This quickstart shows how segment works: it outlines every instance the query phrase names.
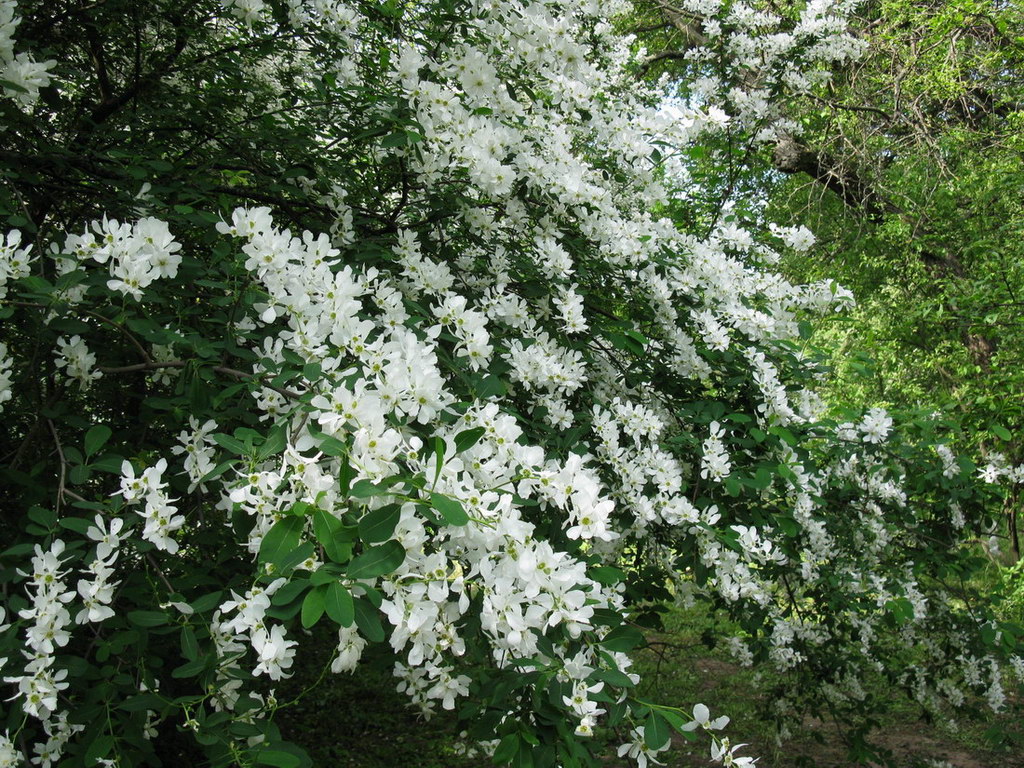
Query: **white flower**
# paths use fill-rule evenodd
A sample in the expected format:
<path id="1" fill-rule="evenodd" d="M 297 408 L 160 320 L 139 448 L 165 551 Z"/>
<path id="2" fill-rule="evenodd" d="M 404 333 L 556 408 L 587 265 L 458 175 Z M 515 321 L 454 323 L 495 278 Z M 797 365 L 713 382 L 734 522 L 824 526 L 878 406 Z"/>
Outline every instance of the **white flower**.
<path id="1" fill-rule="evenodd" d="M 13 395 L 11 387 L 12 381 L 12 371 L 13 363 L 12 358 L 8 356 L 8 346 L 0 341 L 0 411 L 3 411 L 3 403 L 11 399 Z"/>
<path id="2" fill-rule="evenodd" d="M 338 654 L 332 662 L 331 671 L 335 673 L 354 671 L 357 666 L 363 650 L 367 643 L 359 634 L 355 627 L 339 627 L 338 638 Z"/>
<path id="3" fill-rule="evenodd" d="M 644 727 L 641 726 L 632 730 L 632 741 L 619 746 L 617 752 L 619 757 L 627 756 L 637 761 L 638 768 L 646 768 L 649 762 L 656 765 L 664 765 L 664 763 L 656 759 L 656 755 L 670 747 L 670 741 L 657 749 L 652 749 L 646 744 L 645 739 Z"/>
<path id="4" fill-rule="evenodd" d="M 745 768 L 749 766 L 753 766 L 756 762 L 756 758 L 744 757 L 736 757 L 734 753 L 746 744 L 738 744 L 731 747 L 728 738 L 724 738 L 720 741 L 714 741 L 711 746 L 711 759 L 717 762 L 721 762 L 726 766 L 733 768 Z"/>
<path id="5" fill-rule="evenodd" d="M 695 730 L 698 726 L 708 730 L 718 730 L 724 728 L 731 719 L 726 716 L 720 716 L 714 720 L 710 720 L 710 712 L 707 706 L 699 702 L 693 708 L 693 720 L 682 727 L 682 730 L 691 731 Z"/>
<path id="6" fill-rule="evenodd" d="M 5 732 L 4 734 L 0 734 L 0 768 L 15 768 L 22 764 L 23 757 L 9 737 L 9 733 Z"/>
<path id="7" fill-rule="evenodd" d="M 11 280 L 16 280 L 27 276 L 30 272 L 28 255 L 31 250 L 31 245 L 24 248 L 19 248 L 21 241 L 21 232 L 17 229 L 9 231 L 5 238 L 0 236 L 0 299 L 5 298 L 7 294 L 7 283 Z"/>
<path id="8" fill-rule="evenodd" d="M 87 537 L 98 543 L 96 557 L 101 560 L 105 559 L 119 547 L 120 543 L 119 533 L 123 527 L 124 521 L 120 518 L 111 518 L 108 530 L 102 516 L 97 513 L 94 525 L 89 527 L 86 532 Z"/>
<path id="9" fill-rule="evenodd" d="M 69 340 L 61 336 L 57 341 L 58 350 L 56 364 L 69 378 L 77 379 L 82 390 L 87 391 L 93 382 L 102 376 L 102 372 L 95 370 L 96 362 L 96 356 L 92 354 L 80 336 L 76 335 Z"/>
<path id="10" fill-rule="evenodd" d="M 858 427 L 862 434 L 864 442 L 879 444 L 885 441 L 890 431 L 893 424 L 892 418 L 888 416 L 887 412 L 881 408 L 871 408 Z"/>
<path id="11" fill-rule="evenodd" d="M 709 425 L 710 436 L 703 442 L 703 455 L 701 461 L 701 477 L 710 479 L 719 483 L 723 478 L 729 475 L 731 470 L 731 463 L 722 439 L 726 433 L 716 420 Z"/>
<path id="12" fill-rule="evenodd" d="M 292 666 L 295 653 L 293 648 L 298 642 L 285 639 L 285 628 L 281 625 L 274 625 L 269 633 L 265 628 L 259 628 L 254 631 L 251 639 L 252 645 L 258 654 L 259 662 L 253 671 L 253 675 L 267 674 L 271 680 L 279 680 L 287 676 L 284 671 Z"/>

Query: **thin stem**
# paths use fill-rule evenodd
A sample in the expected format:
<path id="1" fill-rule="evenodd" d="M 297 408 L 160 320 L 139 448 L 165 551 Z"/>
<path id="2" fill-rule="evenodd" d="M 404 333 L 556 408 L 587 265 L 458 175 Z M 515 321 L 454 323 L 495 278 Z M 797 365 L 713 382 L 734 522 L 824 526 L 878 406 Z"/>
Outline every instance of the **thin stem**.
<path id="1" fill-rule="evenodd" d="M 53 437 L 60 462 L 60 469 L 55 512 L 59 515 L 63 501 L 65 490 L 65 484 L 67 464 L 60 439 L 55 427 L 51 419 L 47 418 L 46 421 Z"/>
<path id="2" fill-rule="evenodd" d="M 211 367 L 213 371 L 239 379 L 246 380 L 257 380 L 264 386 L 290 399 L 300 400 L 304 394 L 274 385 L 268 377 L 224 366 L 219 365 Z M 187 366 L 190 361 L 184 360 L 162 361 L 151 361 L 125 366 L 114 367 L 98 366 L 97 370 L 106 374 L 128 373 L 155 370 L 169 368 L 182 368 Z"/>
<path id="3" fill-rule="evenodd" d="M 151 552 L 146 552 L 146 560 L 152 565 L 156 572 L 168 589 L 170 594 L 175 594 L 177 591 L 163 572 L 155 558 Z"/>

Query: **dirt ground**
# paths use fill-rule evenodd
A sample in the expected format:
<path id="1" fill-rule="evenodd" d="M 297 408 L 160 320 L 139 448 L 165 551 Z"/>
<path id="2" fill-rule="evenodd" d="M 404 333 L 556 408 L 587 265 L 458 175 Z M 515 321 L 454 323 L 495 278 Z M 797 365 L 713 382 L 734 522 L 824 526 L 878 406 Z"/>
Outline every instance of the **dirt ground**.
<path id="1" fill-rule="evenodd" d="M 891 752 L 896 764 L 902 768 L 1024 768 L 1024 753 L 1014 755 L 965 746 L 930 724 L 896 722 L 872 734 L 872 743 Z M 850 761 L 838 729 L 834 724 L 809 717 L 804 723 L 803 732 L 779 746 L 744 737 L 740 724 L 735 723 L 728 728 L 733 741 L 749 741 L 748 746 L 737 754 L 760 756 L 757 764 L 762 768 L 796 768 L 803 765 L 813 765 L 817 768 L 880 768 L 876 763 L 854 763 Z M 746 673 L 740 666 L 714 658 L 700 658 L 692 663 L 698 676 L 697 689 L 711 701 L 716 690 L 736 687 L 736 679 Z M 706 745 L 699 747 L 679 737 L 674 737 L 672 750 L 665 755 L 668 768 L 703 768 L 714 765 L 707 756 Z M 608 764 L 620 768 L 618 760 Z"/>

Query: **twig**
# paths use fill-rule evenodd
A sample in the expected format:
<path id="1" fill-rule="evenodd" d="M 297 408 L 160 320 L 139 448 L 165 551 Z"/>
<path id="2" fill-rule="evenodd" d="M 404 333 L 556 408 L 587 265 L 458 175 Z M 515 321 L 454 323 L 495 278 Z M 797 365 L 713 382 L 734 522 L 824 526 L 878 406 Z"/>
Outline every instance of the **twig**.
<path id="1" fill-rule="evenodd" d="M 851 111 L 874 113 L 880 116 L 889 122 L 893 122 L 893 116 L 883 110 L 869 106 L 842 104 L 828 100 L 814 94 L 809 94 L 812 98 L 820 103 L 835 109 Z"/>
<path id="2" fill-rule="evenodd" d="M 130 341 L 146 362 L 151 362 L 151 357 L 143 345 L 121 324 L 114 320 L 87 309 L 78 307 L 76 310 L 92 317 L 115 328 Z M 14 306 L 52 310 L 56 309 L 60 304 L 50 305 L 44 304 L 37 302 L 31 302 L 15 300 L 7 300 L 2 303 Z"/>
<path id="3" fill-rule="evenodd" d="M 171 594 L 175 594 L 177 592 L 164 573 L 155 558 L 151 552 L 146 552 L 146 560 L 151 564 Z"/>
<path id="4" fill-rule="evenodd" d="M 304 394 L 274 385 L 268 377 L 224 366 L 219 365 L 210 367 L 213 371 L 239 379 L 246 380 L 257 380 L 264 386 L 290 399 L 299 400 Z M 106 374 L 128 373 L 170 368 L 182 368 L 187 366 L 190 361 L 183 360 L 162 361 L 151 361 L 125 366 L 116 367 L 98 366 L 97 370 Z"/>
<path id="5" fill-rule="evenodd" d="M 46 420 L 55 443 L 60 462 L 60 471 L 55 512 L 59 514 L 63 501 L 63 497 L 65 492 L 65 483 L 67 463 L 57 431 L 51 419 L 47 418 Z"/>
<path id="6" fill-rule="evenodd" d="M 130 365 L 117 367 L 97 366 L 97 370 L 103 373 L 108 374 L 128 373 L 166 368 L 184 368 L 187 361 L 177 360 L 163 362 L 151 361 Z"/>

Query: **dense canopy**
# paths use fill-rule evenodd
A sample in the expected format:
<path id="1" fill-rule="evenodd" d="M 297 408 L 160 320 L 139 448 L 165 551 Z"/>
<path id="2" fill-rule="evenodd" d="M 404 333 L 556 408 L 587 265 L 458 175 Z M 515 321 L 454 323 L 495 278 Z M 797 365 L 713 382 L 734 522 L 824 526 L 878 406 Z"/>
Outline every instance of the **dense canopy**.
<path id="1" fill-rule="evenodd" d="M 389 646 L 398 687 L 423 711 L 456 710 L 471 743 L 502 765 L 595 766 L 605 740 L 643 768 L 670 744 L 670 731 L 704 738 L 714 760 L 750 765 L 724 735 L 715 705 L 637 699 L 630 658 L 666 601 L 706 603 L 740 627 L 727 641 L 740 661 L 768 662 L 783 674 L 776 712 L 781 728 L 802 707 L 829 706 L 850 720 L 858 749 L 872 709 L 863 680 L 880 674 L 938 713 L 975 695 L 1000 710 L 1008 659 L 1021 669 L 1016 629 L 978 601 L 968 541 L 990 530 L 994 512 L 972 462 L 948 448 L 952 427 L 941 415 L 868 408 L 842 415 L 815 393 L 825 374 L 807 343 L 814 318 L 850 308 L 852 294 L 831 280 L 796 285 L 775 271 L 778 260 L 816 247 L 802 226 L 750 226 L 727 199 L 708 217 L 700 157 L 739 127 L 767 143 L 793 130 L 781 101 L 822 86 L 864 47 L 844 30 L 848 4 L 810 3 L 786 16 L 744 3 L 691 2 L 684 10 L 703 19 L 689 96 L 669 102 L 639 77 L 651 63 L 615 22 L 629 8 L 617 2 L 337 2 L 333 0 L 62 3 L 0 0 L 1 120 L 0 207 L 9 227 L 0 254 L 0 395 L 6 435 L 0 464 L 5 602 L 0 621 L 4 698 L 0 765 L 145 765 L 186 757 L 197 764 L 299 766 L 310 760 L 275 723 L 275 685 L 304 663 L 305 630 L 329 622 L 338 634 L 327 675 L 355 670 L 369 643 Z"/>

